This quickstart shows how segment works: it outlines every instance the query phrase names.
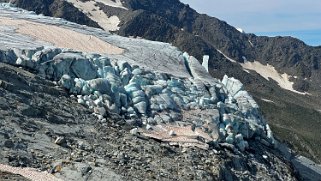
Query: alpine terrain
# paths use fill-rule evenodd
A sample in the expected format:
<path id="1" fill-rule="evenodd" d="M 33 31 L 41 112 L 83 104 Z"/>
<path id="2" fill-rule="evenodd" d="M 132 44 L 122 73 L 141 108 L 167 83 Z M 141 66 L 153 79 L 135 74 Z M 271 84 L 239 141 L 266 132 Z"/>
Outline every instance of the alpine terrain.
<path id="1" fill-rule="evenodd" d="M 314 162 L 321 161 L 320 140 L 321 117 L 320 88 L 320 69 L 321 47 L 311 47 L 296 39 L 289 37 L 260 37 L 239 31 L 221 20 L 199 13 L 177 0 L 0 0 L 0 52 L 0 180 L 321 180 L 321 166 Z"/>

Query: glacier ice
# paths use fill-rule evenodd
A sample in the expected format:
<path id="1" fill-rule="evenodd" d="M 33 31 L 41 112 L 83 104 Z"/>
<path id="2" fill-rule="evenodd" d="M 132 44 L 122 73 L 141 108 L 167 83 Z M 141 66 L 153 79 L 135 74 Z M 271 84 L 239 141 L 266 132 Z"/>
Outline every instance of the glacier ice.
<path id="1" fill-rule="evenodd" d="M 272 132 L 260 114 L 258 105 L 245 89 L 243 85 L 239 80 L 225 76 L 222 81 L 214 78 L 208 73 L 209 56 L 204 56 L 202 64 L 194 57 L 180 51 L 176 48 L 166 43 L 120 37 L 94 28 L 84 27 L 59 19 L 53 19 L 49 21 L 44 17 L 22 12 L 17 18 L 28 18 L 34 21 L 41 21 L 53 25 L 58 25 L 84 34 L 96 36 L 102 40 L 126 50 L 122 54 L 114 55 L 80 52 L 68 49 L 58 48 L 44 42 L 34 41 L 28 36 L 18 35 L 19 40 L 10 35 L 15 31 L 9 30 L 4 32 L 0 31 L 0 61 L 14 65 L 22 66 L 35 71 L 41 76 L 57 82 L 71 93 L 77 95 L 77 102 L 91 109 L 100 121 L 110 114 L 118 113 L 126 119 L 137 118 L 145 120 L 145 125 L 182 123 L 196 126 L 197 128 L 210 130 L 209 135 L 218 135 L 213 142 L 224 142 L 233 144 L 242 151 L 248 147 L 247 139 L 251 139 L 255 136 L 260 136 L 271 143 L 274 141 Z"/>

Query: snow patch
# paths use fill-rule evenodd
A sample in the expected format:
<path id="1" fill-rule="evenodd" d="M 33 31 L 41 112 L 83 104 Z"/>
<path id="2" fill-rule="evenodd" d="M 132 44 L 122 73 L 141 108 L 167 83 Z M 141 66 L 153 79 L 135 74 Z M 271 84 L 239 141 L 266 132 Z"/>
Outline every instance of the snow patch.
<path id="1" fill-rule="evenodd" d="M 129 10 L 123 6 L 121 0 L 94 0 L 94 1 L 102 3 L 108 6 L 119 8 L 121 8 L 127 10 Z"/>
<path id="2" fill-rule="evenodd" d="M 264 65 L 257 61 L 252 62 L 246 61 L 243 62 L 245 63 L 240 63 L 224 54 L 223 52 L 217 49 L 217 51 L 230 61 L 234 63 L 238 63 L 242 66 L 244 71 L 248 73 L 250 73 L 250 70 L 252 70 L 256 72 L 263 77 L 268 80 L 270 78 L 277 82 L 280 87 L 284 89 L 289 90 L 296 93 L 305 95 L 309 93 L 304 92 L 300 92 L 293 89 L 293 84 L 295 84 L 288 79 L 291 77 L 291 76 L 285 73 L 283 74 L 278 73 L 276 69 L 272 66 L 268 64 L 266 65 Z"/>
<path id="3" fill-rule="evenodd" d="M 225 58 L 234 63 L 237 63 L 237 61 L 231 58 L 226 55 L 221 51 L 217 49 L 218 52 L 222 54 Z"/>
<path id="4" fill-rule="evenodd" d="M 235 28 L 241 33 L 245 33 L 245 31 L 244 30 L 240 28 Z"/>
<path id="5" fill-rule="evenodd" d="M 272 103 L 276 103 L 273 101 L 268 99 L 262 98 L 261 99 L 261 100 L 267 102 Z"/>
<path id="6" fill-rule="evenodd" d="M 300 92 L 293 89 L 293 84 L 295 84 L 288 79 L 292 76 L 289 76 L 289 75 L 285 73 L 281 74 L 272 66 L 268 64 L 266 65 L 264 65 L 257 61 L 253 61 L 255 62 L 250 62 L 240 63 L 240 64 L 244 69 L 245 70 L 252 70 L 256 72 L 266 79 L 267 81 L 270 78 L 277 82 L 280 87 L 284 89 L 289 90 L 296 93 L 301 94 L 308 94 L 306 93 Z"/>
<path id="7" fill-rule="evenodd" d="M 119 30 L 119 26 L 120 20 L 117 16 L 112 16 L 108 17 L 103 11 L 98 8 L 100 7 L 95 6 L 96 2 L 100 2 L 105 4 L 111 6 L 115 7 L 121 1 L 112 2 L 114 1 L 106 0 L 102 0 L 88 1 L 84 2 L 77 0 L 66 0 L 71 3 L 77 8 L 83 12 L 88 15 L 89 18 L 98 23 L 98 25 L 102 27 L 104 30 L 109 31 L 114 31 Z"/>

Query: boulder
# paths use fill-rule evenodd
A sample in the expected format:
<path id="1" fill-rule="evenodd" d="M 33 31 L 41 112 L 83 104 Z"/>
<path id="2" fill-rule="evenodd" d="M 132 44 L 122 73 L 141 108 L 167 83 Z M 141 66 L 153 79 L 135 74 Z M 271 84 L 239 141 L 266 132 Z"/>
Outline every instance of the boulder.
<path id="1" fill-rule="evenodd" d="M 134 108 L 133 107 L 129 107 L 127 110 L 128 113 L 131 114 L 136 114 L 136 112 Z"/>
<path id="2" fill-rule="evenodd" d="M 130 133 L 133 135 L 137 135 L 138 133 L 138 128 L 134 128 L 130 130 Z"/>
<path id="3" fill-rule="evenodd" d="M 160 116 L 163 121 L 163 122 L 168 123 L 172 122 L 172 119 L 169 115 L 164 114 L 160 115 Z"/>
<path id="4" fill-rule="evenodd" d="M 101 115 L 102 116 L 106 116 L 106 112 L 107 113 L 105 108 L 103 107 L 95 107 L 94 110 L 95 113 Z"/>

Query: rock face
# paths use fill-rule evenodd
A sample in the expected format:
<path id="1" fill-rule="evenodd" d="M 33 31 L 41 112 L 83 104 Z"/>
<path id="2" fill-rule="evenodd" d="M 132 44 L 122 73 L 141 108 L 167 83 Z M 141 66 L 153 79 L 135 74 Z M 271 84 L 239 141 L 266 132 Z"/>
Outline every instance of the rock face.
<path id="1" fill-rule="evenodd" d="M 225 77 L 222 81 L 213 78 L 196 58 L 180 51 L 169 44 L 138 39 L 120 37 L 97 29 L 82 26 L 62 20 L 40 16 L 14 8 L 0 6 L 0 16 L 13 17 L 17 20 L 28 19 L 28 23 L 37 22 L 74 30 L 86 35 L 96 36 L 102 40 L 126 50 L 120 54 L 99 54 L 91 52 L 83 52 L 55 47 L 34 37 L 33 42 L 29 47 L 30 37 L 14 32 L 14 26 L 1 27 L 0 32 L 10 36 L 0 36 L 4 40 L 0 46 L 1 58 L 1 79 L 0 85 L 2 97 L 0 106 L 5 126 L 0 126 L 5 134 L 0 138 L 6 148 L 0 155 L 6 163 L 16 166 L 28 166 L 47 169 L 58 177 L 65 179 L 122 180 L 146 178 L 160 180 L 221 180 L 270 178 L 282 180 L 295 180 L 289 167 L 272 152 L 275 141 L 269 126 L 262 117 L 254 100 L 244 89 L 242 84 L 234 78 Z M 140 131 L 134 127 L 150 131 L 150 135 L 165 134 L 165 141 L 183 147 L 171 147 L 149 139 L 147 135 L 139 135 Z M 33 72 L 32 73 L 7 65 L 20 66 Z M 17 42 L 16 33 L 21 37 L 19 44 L 12 42 Z M 51 81 L 59 84 L 65 91 L 57 87 Z M 195 148 L 195 141 L 203 150 Z M 156 130 L 160 125 L 167 130 Z M 190 135 L 183 131 L 188 128 Z M 262 158 L 263 153 L 268 156 Z"/>

